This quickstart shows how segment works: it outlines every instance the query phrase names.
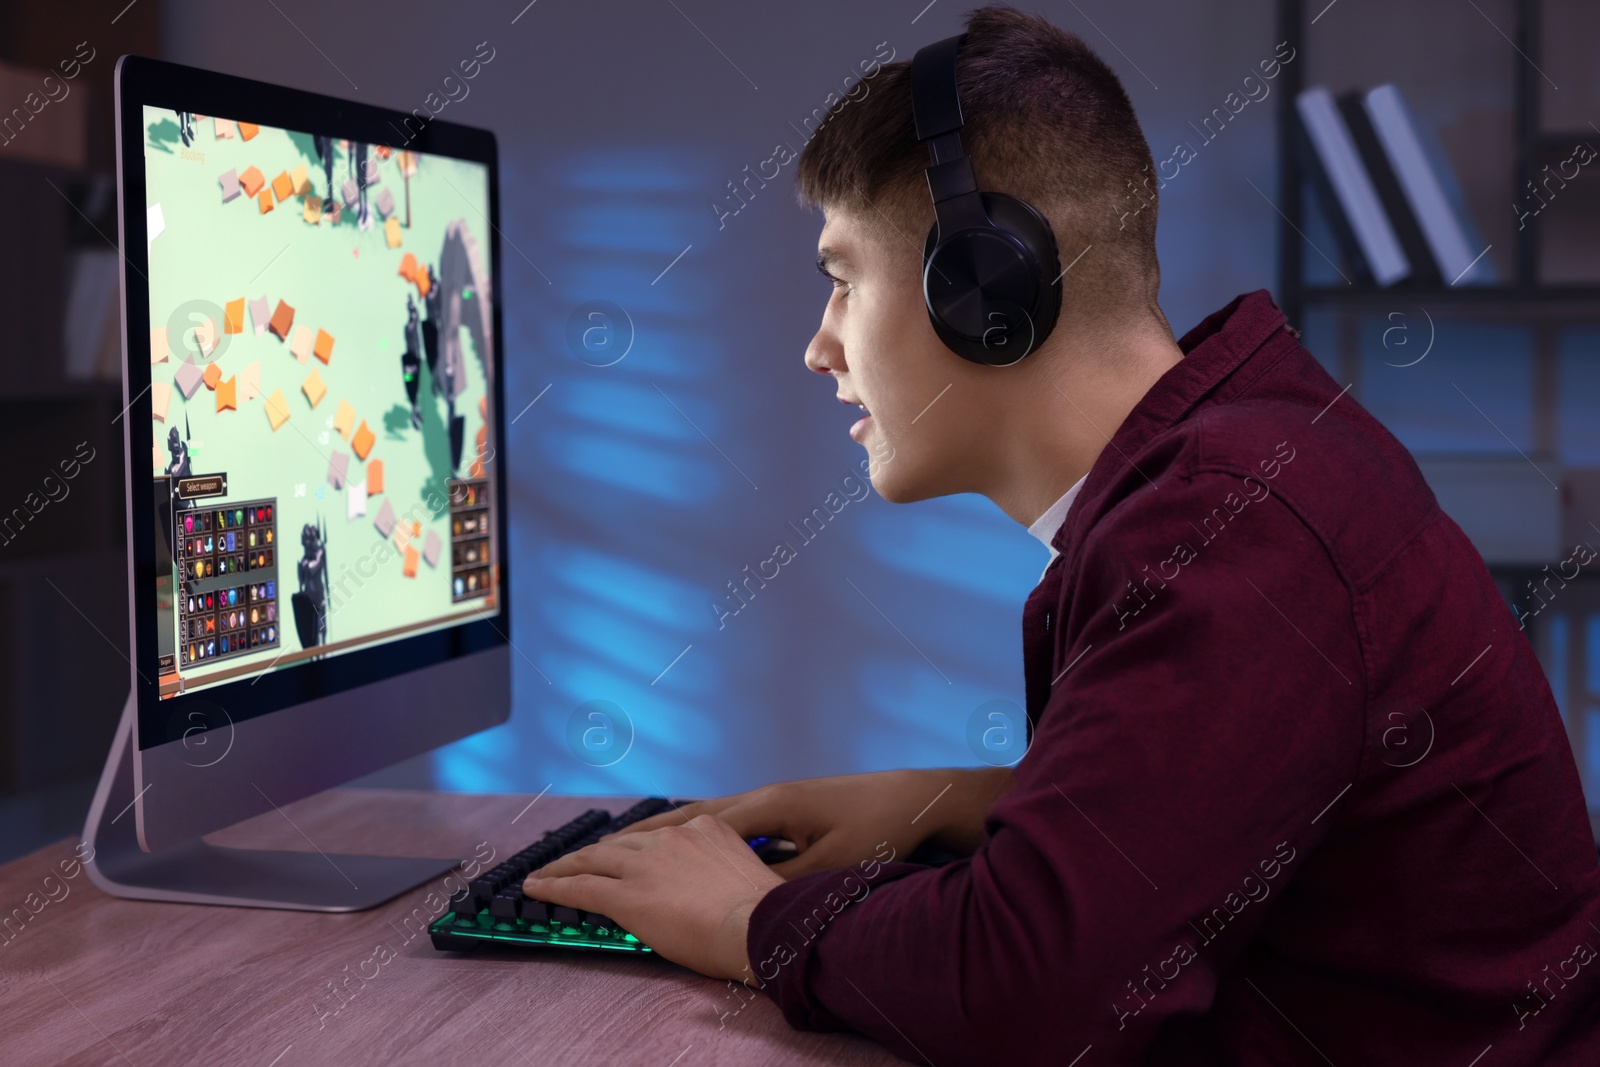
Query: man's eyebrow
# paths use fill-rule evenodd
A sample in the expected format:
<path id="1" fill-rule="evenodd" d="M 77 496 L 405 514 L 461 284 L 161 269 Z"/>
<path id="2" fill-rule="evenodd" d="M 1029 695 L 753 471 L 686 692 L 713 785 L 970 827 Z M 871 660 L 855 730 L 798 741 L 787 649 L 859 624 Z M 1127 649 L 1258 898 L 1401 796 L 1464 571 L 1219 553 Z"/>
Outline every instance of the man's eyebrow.
<path id="1" fill-rule="evenodd" d="M 817 269 L 825 275 L 832 276 L 838 267 L 842 267 L 846 270 L 851 269 L 850 261 L 837 250 L 830 247 L 820 248 L 816 261 Z"/>

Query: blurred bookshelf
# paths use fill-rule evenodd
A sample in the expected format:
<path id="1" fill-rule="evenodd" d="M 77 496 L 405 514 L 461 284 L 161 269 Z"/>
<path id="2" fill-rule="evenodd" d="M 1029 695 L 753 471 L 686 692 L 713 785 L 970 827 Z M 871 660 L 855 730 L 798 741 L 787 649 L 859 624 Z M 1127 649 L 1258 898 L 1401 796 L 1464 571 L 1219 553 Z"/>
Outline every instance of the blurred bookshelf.
<path id="1" fill-rule="evenodd" d="M 0 439 L 9 461 L 0 468 L 0 862 L 79 831 L 127 692 L 129 675 L 121 360 L 113 110 L 114 65 L 124 52 L 160 56 L 161 0 L 86 2 L 66 8 L 36 4 L 0 4 L 0 85 L 12 123 L 0 138 L 0 200 L 6 204 L 5 256 L 0 258 L 0 316 L 7 325 L 10 358 L 0 381 Z"/>
<path id="2" fill-rule="evenodd" d="M 1472 314 L 1552 315 L 1600 323 L 1600 259 L 1588 250 L 1597 277 L 1581 282 L 1547 279 L 1540 260 L 1546 219 L 1542 211 L 1512 233 L 1512 279 L 1492 285 L 1419 285 L 1403 282 L 1393 286 L 1313 284 L 1305 278 L 1306 167 L 1294 99 L 1306 87 L 1305 62 L 1285 65 L 1278 115 L 1279 205 L 1281 209 L 1279 301 L 1292 323 L 1301 321 L 1306 311 L 1329 305 L 1364 310 L 1393 306 L 1399 301 L 1422 302 Z M 1543 128 L 1544 76 L 1541 70 L 1546 34 L 1545 8 L 1563 6 L 1555 0 L 1511 0 L 1516 22 L 1513 45 L 1523 60 L 1515 64 L 1511 88 L 1512 150 L 1510 190 L 1515 198 L 1531 187 L 1546 166 L 1572 150 L 1575 141 L 1600 145 L 1600 130 L 1588 125 L 1560 132 Z M 1277 0 L 1279 36 L 1290 43 L 1301 57 L 1311 55 L 1305 16 L 1308 7 L 1327 8 L 1304 0 Z M 1567 0 L 1567 5 L 1579 10 L 1581 0 Z M 1600 217 L 1588 220 L 1600 230 Z"/>
<path id="3" fill-rule="evenodd" d="M 1600 129 L 1587 119 L 1584 92 L 1600 30 L 1600 11 L 1584 0 L 1503 0 L 1457 11 L 1433 4 L 1401 9 L 1376 3 L 1276 0 L 1278 38 L 1293 45 L 1298 61 L 1285 65 L 1278 110 L 1279 304 L 1333 376 L 1407 444 L 1443 507 L 1477 545 L 1511 608 L 1531 606 L 1533 583 L 1545 583 L 1580 541 L 1600 548 L 1600 253 L 1600 162 L 1583 162 L 1574 176 L 1558 172 L 1559 195 L 1546 204 L 1534 190 L 1550 190 L 1551 166 L 1576 157 L 1575 145 L 1600 148 Z M 1382 288 L 1352 255 L 1325 180 L 1326 162 L 1311 145 L 1295 102 L 1308 85 L 1326 84 L 1334 93 L 1381 80 L 1426 103 L 1415 112 L 1420 132 L 1447 167 L 1461 168 L 1450 204 L 1487 258 L 1491 283 L 1418 282 L 1424 271 Z M 1600 584 L 1593 564 L 1568 581 L 1527 626 L 1567 725 L 1600 842 Z M 1387 342 L 1399 330 L 1425 332 L 1436 365 L 1421 373 L 1417 347 L 1395 352 Z M 1443 115 L 1454 124 L 1454 152 L 1429 124 Z"/>

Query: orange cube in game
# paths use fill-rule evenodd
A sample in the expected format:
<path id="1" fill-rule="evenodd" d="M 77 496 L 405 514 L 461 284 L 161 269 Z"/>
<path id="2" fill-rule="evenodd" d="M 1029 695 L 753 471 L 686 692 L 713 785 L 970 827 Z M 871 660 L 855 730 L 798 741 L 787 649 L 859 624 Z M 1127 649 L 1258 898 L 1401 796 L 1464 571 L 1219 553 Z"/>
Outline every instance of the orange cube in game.
<path id="1" fill-rule="evenodd" d="M 262 189 L 259 195 L 258 201 L 260 206 L 260 213 L 264 214 L 273 210 L 274 206 L 270 190 L 266 189 Z"/>
<path id="2" fill-rule="evenodd" d="M 407 545 L 405 549 L 403 572 L 405 577 L 410 578 L 416 577 L 420 555 L 415 547 Z"/>
<path id="3" fill-rule="evenodd" d="M 215 390 L 221 379 L 221 373 L 220 368 L 217 363 L 213 362 L 206 365 L 202 377 L 205 384 L 209 389 Z"/>
<path id="4" fill-rule="evenodd" d="M 327 388 L 314 367 L 310 374 L 303 382 L 301 387 L 310 404 L 314 409 L 327 392 Z"/>
<path id="5" fill-rule="evenodd" d="M 342 438 L 349 441 L 351 433 L 355 427 L 356 411 L 346 400 L 340 400 L 332 424 L 332 428 L 339 433 Z"/>
<path id="6" fill-rule="evenodd" d="M 237 410 L 237 400 L 236 377 L 230 377 L 225 380 L 219 382 L 216 389 L 216 410 L 220 412 L 226 410 Z M 210 366 L 216 367 L 216 363 Z"/>
<path id="7" fill-rule="evenodd" d="M 228 301 L 225 307 L 225 314 L 224 333 L 229 334 L 238 334 L 243 332 L 243 327 L 245 307 L 245 299 L 241 297 L 235 300 Z"/>
<path id="8" fill-rule="evenodd" d="M 278 202 L 282 202 L 292 196 L 294 191 L 292 181 L 287 171 L 283 171 L 272 180 L 272 190 Z"/>
<path id="9" fill-rule="evenodd" d="M 281 298 L 269 322 L 269 328 L 281 341 L 286 339 L 294 320 L 295 309 L 284 301 Z"/>
<path id="10" fill-rule="evenodd" d="M 272 428 L 275 433 L 290 417 L 287 401 L 281 389 L 277 389 L 264 401 L 264 408 Z"/>
<path id="11" fill-rule="evenodd" d="M 420 264 L 415 272 L 414 279 L 420 297 L 426 297 L 433 286 L 427 264 Z"/>
<path id="12" fill-rule="evenodd" d="M 265 183 L 264 177 L 260 170 L 254 166 L 251 166 L 238 176 L 241 187 L 247 196 L 254 198 L 260 193 Z"/>
<path id="13" fill-rule="evenodd" d="M 334 338 L 324 330 L 319 328 L 317 332 L 312 352 L 318 359 L 326 365 L 329 361 L 334 343 Z"/>
<path id="14" fill-rule="evenodd" d="M 366 490 L 369 497 L 380 494 L 383 490 L 383 461 L 374 459 L 366 466 L 367 473 Z"/>
<path id="15" fill-rule="evenodd" d="M 408 281 L 414 281 L 414 275 L 418 265 L 414 253 L 408 252 L 403 255 L 398 272 L 400 276 Z"/>
<path id="16" fill-rule="evenodd" d="M 259 131 L 259 125 L 252 123 L 240 121 L 236 124 L 242 141 L 250 141 Z"/>
<path id="17" fill-rule="evenodd" d="M 365 462 L 375 443 L 375 436 L 373 432 L 368 426 L 365 420 L 362 421 L 351 439 L 351 447 L 359 459 Z"/>

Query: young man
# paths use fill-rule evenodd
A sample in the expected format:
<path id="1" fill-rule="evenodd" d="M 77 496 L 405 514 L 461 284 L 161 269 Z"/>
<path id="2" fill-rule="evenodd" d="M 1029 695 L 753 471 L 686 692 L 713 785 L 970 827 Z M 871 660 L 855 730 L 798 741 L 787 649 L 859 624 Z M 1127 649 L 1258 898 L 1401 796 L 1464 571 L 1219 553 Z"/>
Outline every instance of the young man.
<path id="1" fill-rule="evenodd" d="M 1014 770 L 906 771 L 787 783 L 688 807 L 554 863 L 524 887 L 531 896 L 606 913 L 672 960 L 768 992 L 797 1028 L 853 1028 L 917 1063 L 989 1064 L 1092 1063 L 1600 1063 L 1600 872 L 1564 727 L 1538 663 L 1475 550 L 1439 507 L 1407 451 L 1325 373 L 1264 290 L 1238 297 L 1176 342 L 1159 307 L 1151 155 L 1118 79 L 1077 37 L 1007 8 L 972 15 L 957 66 L 966 145 L 980 186 L 1031 202 L 1051 224 L 1064 266 L 1061 318 L 1037 352 L 1004 368 L 959 359 L 931 328 L 920 275 L 922 240 L 934 218 L 904 62 L 882 68 L 871 91 L 820 128 L 798 163 L 801 198 L 825 210 L 819 261 L 836 286 L 805 362 L 833 379 L 839 399 L 870 411 L 850 431 L 877 458 L 872 484 L 894 503 L 978 491 L 1051 546 L 1051 563 L 1022 613 L 1031 748 Z M 800 853 L 778 869 L 762 865 L 743 842 L 758 833 L 792 839 Z M 965 854 L 942 868 L 905 862 L 924 841 Z"/>

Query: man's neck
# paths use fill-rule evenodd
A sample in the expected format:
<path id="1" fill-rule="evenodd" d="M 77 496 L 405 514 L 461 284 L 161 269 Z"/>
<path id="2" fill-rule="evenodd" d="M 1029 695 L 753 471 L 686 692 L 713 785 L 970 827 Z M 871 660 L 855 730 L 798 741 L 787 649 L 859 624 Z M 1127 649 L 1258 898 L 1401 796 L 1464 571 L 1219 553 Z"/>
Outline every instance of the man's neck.
<path id="1" fill-rule="evenodd" d="M 1170 334 L 1157 329 L 1124 339 L 1112 349 L 1102 340 L 1077 339 L 1055 352 L 1042 351 L 1036 355 L 1046 356 L 1027 379 L 1019 378 L 1005 418 L 1003 438 L 996 441 L 996 475 L 992 483 L 980 491 L 1023 527 L 1033 523 L 1090 469 L 1122 423 L 1155 382 L 1184 357 Z"/>

